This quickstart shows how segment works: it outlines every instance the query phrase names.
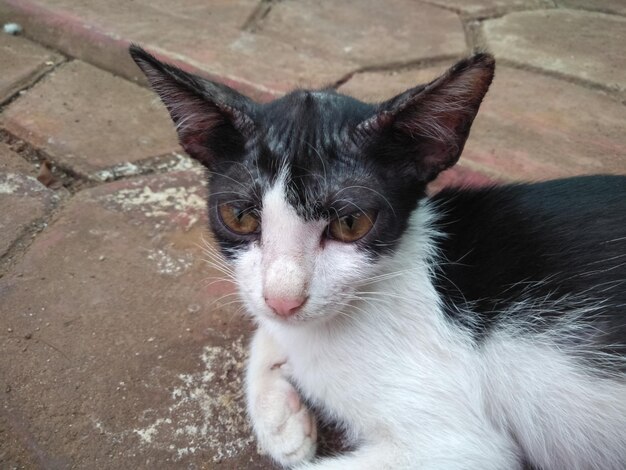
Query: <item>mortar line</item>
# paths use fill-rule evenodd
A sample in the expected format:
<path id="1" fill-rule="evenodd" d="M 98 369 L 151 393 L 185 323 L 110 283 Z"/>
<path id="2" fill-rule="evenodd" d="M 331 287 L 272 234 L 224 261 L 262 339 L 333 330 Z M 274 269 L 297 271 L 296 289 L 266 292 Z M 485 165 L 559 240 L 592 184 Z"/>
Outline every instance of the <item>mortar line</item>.
<path id="1" fill-rule="evenodd" d="M 481 21 L 487 19 L 493 19 L 502 17 L 511 13 L 560 8 L 553 0 L 543 0 L 545 3 L 541 5 L 522 5 L 485 7 L 481 10 L 478 10 L 474 12 L 468 12 L 464 11 L 460 8 L 452 6 L 438 4 L 432 0 L 418 0 L 422 3 L 447 11 L 455 13 L 458 15 L 462 22 L 469 20 Z"/>
<path id="2" fill-rule="evenodd" d="M 524 64 L 505 58 L 496 58 L 498 64 L 519 70 L 531 72 L 540 75 L 560 80 L 577 85 L 590 90 L 603 92 L 621 102 L 621 104 L 626 105 L 626 90 L 616 89 L 588 80 L 579 77 L 568 75 L 551 70 L 542 68 L 531 64 Z"/>
<path id="3" fill-rule="evenodd" d="M 22 149 L 11 149 L 27 162 L 41 164 L 44 160 L 48 160 L 53 166 L 53 175 L 62 182 L 64 187 L 72 194 L 73 194 L 86 187 L 94 186 L 92 180 L 80 174 L 61 162 L 59 162 L 44 150 L 35 146 L 28 141 L 20 137 L 15 135 L 5 128 L 0 128 L 0 142 L 4 143 L 10 146 L 19 143 Z M 31 155 L 33 158 L 28 159 L 26 155 Z"/>
<path id="4" fill-rule="evenodd" d="M 62 56 L 61 59 L 56 63 L 50 66 L 44 65 L 43 69 L 38 71 L 33 74 L 34 79 L 32 81 L 28 80 L 23 87 L 17 89 L 0 104 L 0 114 L 10 105 L 33 88 L 45 78 L 61 66 L 72 61 L 72 59 L 67 57 L 56 50 L 52 51 Z M 36 42 L 35 41 L 35 44 L 42 45 Z"/>
<path id="5" fill-rule="evenodd" d="M 457 55 L 455 54 L 445 55 L 446 54 L 432 57 L 412 60 L 369 65 L 359 67 L 343 75 L 338 79 L 326 87 L 335 89 L 350 81 L 356 75 L 366 73 L 388 72 L 412 70 L 420 70 L 439 65 L 451 65 L 452 62 L 461 58 L 465 54 Z"/>
<path id="6" fill-rule="evenodd" d="M 259 27 L 261 22 L 266 18 L 272 9 L 274 5 L 279 0 L 260 0 L 255 8 L 242 25 L 240 29 L 244 31 L 253 33 L 256 32 Z"/>
<path id="7" fill-rule="evenodd" d="M 72 193 L 65 196 L 55 192 L 59 198 L 58 202 L 42 216 L 29 224 L 14 240 L 0 257 L 0 279 L 10 273 L 28 251 L 30 247 L 42 232 L 52 225 L 56 221 L 58 216 L 68 201 L 72 198 Z"/>

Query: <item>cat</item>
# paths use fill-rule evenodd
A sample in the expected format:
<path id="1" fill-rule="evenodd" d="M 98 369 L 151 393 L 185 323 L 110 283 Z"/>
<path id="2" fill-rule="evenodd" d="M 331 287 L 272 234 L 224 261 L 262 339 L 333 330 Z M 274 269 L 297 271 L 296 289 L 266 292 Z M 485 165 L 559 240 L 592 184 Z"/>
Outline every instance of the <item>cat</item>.
<path id="1" fill-rule="evenodd" d="M 294 91 L 269 103 L 259 104 L 225 85 L 209 81 L 162 62 L 135 45 L 130 53 L 168 109 L 185 152 L 209 168 L 208 222 L 249 313 L 258 324 L 245 377 L 248 412 L 260 446 L 281 466 L 303 469 L 464 469 L 497 470 L 522 468 L 624 470 L 626 462 L 626 176 L 586 176 L 538 183 L 449 189 L 427 197 L 427 184 L 458 161 L 474 118 L 495 74 L 494 57 L 481 52 L 462 60 L 431 82 L 408 90 L 380 104 L 367 104 L 329 89 Z M 316 459 L 317 423 L 309 405 L 316 407 L 324 420 L 341 423 L 354 450 Z"/>

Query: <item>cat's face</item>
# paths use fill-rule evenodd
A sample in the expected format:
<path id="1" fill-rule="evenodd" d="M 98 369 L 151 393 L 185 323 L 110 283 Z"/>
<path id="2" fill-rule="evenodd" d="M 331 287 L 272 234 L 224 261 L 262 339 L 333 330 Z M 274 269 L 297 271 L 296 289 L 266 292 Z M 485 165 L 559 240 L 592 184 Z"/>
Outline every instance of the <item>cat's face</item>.
<path id="1" fill-rule="evenodd" d="M 229 149 L 230 160 L 218 160 L 213 166 L 209 188 L 209 209 L 211 226 L 226 256 L 232 261 L 241 293 L 249 311 L 282 321 L 296 322 L 328 317 L 341 311 L 350 301 L 355 288 L 369 279 L 376 270 L 377 260 L 394 247 L 406 227 L 407 220 L 421 192 L 413 180 L 387 175 L 385 162 L 371 154 L 366 147 L 355 144 L 352 130 L 360 123 L 374 114 L 374 107 L 335 93 L 297 91 L 275 102 L 257 108 L 255 134 L 237 150 Z"/>
<path id="2" fill-rule="evenodd" d="M 243 300 L 251 314 L 274 321 L 296 324 L 329 319 L 344 312 L 358 290 L 383 268 L 385 257 L 395 249 L 420 198 L 424 195 L 426 184 L 458 159 L 472 121 L 493 74 L 493 59 L 483 54 L 459 63 L 444 76 L 428 85 L 416 87 L 384 103 L 373 106 L 331 91 L 297 91 L 268 104 L 258 104 L 225 86 L 201 79 L 162 63 L 136 47 L 130 51 L 170 111 L 185 151 L 209 167 L 209 222 L 223 253 L 232 265 Z"/>

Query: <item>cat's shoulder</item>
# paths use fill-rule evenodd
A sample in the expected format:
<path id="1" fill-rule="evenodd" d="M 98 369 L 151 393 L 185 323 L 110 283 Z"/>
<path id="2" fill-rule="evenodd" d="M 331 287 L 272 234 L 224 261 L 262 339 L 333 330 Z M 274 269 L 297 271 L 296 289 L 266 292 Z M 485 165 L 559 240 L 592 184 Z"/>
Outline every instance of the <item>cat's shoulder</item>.
<path id="1" fill-rule="evenodd" d="M 567 215 L 591 211 L 602 213 L 609 209 L 622 213 L 626 212 L 626 175 L 590 175 L 528 183 L 500 184 L 475 188 L 461 187 L 444 189 L 431 197 L 431 201 L 445 212 L 481 212 L 485 210 L 493 214 L 512 211 L 542 213 L 546 212 Z"/>

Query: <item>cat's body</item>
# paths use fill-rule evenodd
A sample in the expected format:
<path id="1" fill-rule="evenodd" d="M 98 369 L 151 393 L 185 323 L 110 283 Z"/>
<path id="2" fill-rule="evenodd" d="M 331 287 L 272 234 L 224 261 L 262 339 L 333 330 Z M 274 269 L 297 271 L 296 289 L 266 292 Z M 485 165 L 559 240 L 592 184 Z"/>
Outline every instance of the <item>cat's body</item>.
<path id="1" fill-rule="evenodd" d="M 332 468 L 514 469 L 525 459 L 541 469 L 621 469 L 626 463 L 626 384 L 619 372 L 625 368 L 623 356 L 606 354 L 607 350 L 622 347 L 626 304 L 626 235 L 615 214 L 626 214 L 626 177 L 590 177 L 531 185 L 443 192 L 417 210 L 395 253 L 373 275 L 391 273 L 388 278 L 366 284 L 355 293 L 354 307 L 331 322 L 297 327 L 270 323 L 261 325 L 289 363 L 288 375 L 302 393 L 331 420 L 344 423 L 354 442 L 375 444 L 380 461 L 369 454 L 356 462 L 338 461 Z M 525 217 L 521 227 L 513 222 Z"/>
<path id="2" fill-rule="evenodd" d="M 458 159 L 476 111 L 493 75 L 493 60 L 481 54 L 458 64 L 444 76 L 379 105 L 369 105 L 330 91 L 298 91 L 270 104 L 259 105 L 221 85 L 208 82 L 161 63 L 137 48 L 133 55 L 167 105 L 186 151 L 211 169 L 209 204 L 211 225 L 245 304 L 260 325 L 252 344 L 246 390 L 249 410 L 259 442 L 278 463 L 313 469 L 516 469 L 527 463 L 543 469 L 623 469 L 626 465 L 626 381 L 624 375 L 626 332 L 626 177 L 595 177 L 487 189 L 444 191 L 429 199 L 425 197 L 426 184 Z M 316 425 L 301 395 L 327 418 L 343 425 L 356 450 L 342 456 L 315 460 Z"/>

